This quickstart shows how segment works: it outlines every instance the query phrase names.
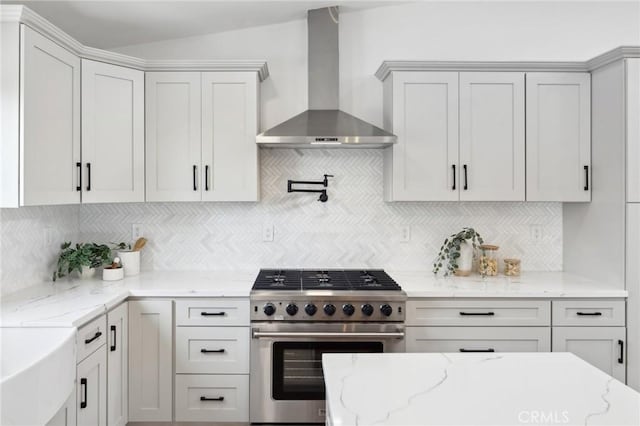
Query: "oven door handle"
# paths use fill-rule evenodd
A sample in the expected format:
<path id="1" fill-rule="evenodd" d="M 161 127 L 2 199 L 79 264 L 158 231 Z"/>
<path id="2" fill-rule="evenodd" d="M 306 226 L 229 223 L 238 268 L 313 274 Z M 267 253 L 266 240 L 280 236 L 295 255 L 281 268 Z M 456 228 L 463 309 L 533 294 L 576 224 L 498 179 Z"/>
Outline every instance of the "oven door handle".
<path id="1" fill-rule="evenodd" d="M 253 338 L 364 338 L 387 339 L 402 339 L 405 337 L 405 333 L 400 331 L 396 332 L 262 332 L 257 330 L 253 330 Z"/>

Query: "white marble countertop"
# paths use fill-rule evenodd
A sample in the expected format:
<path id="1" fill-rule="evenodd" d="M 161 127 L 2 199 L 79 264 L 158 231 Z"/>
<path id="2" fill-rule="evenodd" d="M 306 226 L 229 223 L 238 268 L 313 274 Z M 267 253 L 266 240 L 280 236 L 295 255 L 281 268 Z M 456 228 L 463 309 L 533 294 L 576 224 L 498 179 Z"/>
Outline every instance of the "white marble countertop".
<path id="1" fill-rule="evenodd" d="M 22 291 L 3 297 L 0 303 L 0 326 L 5 327 L 31 326 L 36 327 L 78 327 L 112 308 L 129 297 L 248 297 L 250 290 L 258 271 L 171 271 L 142 272 L 139 276 L 128 277 L 123 280 L 107 282 L 97 278 L 87 280 L 63 278 L 54 283 L 50 282 L 28 288 Z"/>
<path id="2" fill-rule="evenodd" d="M 79 327 L 130 297 L 248 297 L 258 270 L 240 271 L 166 271 L 144 272 L 137 276 L 118 281 L 106 282 L 96 278 L 88 280 L 64 278 L 55 283 L 44 283 L 4 297 L 0 301 L 0 326 L 9 327 L 29 326 L 50 327 Z M 410 298 L 449 297 L 500 298 L 578 298 L 589 297 L 594 298 L 627 297 L 627 291 L 614 289 L 578 276 L 557 272 L 527 273 L 518 278 L 473 276 L 464 278 L 452 277 L 448 278 L 436 277 L 429 271 L 399 271 L 389 270 L 389 274 L 400 284 Z"/>
<path id="3" fill-rule="evenodd" d="M 640 425 L 640 394 L 570 353 L 439 354 L 323 354 L 323 367 L 327 396 L 327 424 L 335 426 L 368 425 L 496 425 L 539 424 L 590 425 Z"/>
<path id="4" fill-rule="evenodd" d="M 483 278 L 479 275 L 474 275 L 467 277 L 448 277 L 436 276 L 430 271 L 404 271 L 388 270 L 389 275 L 397 281 L 410 298 L 449 297 L 520 298 L 624 298 L 628 295 L 622 284 L 598 282 L 578 275 L 561 272 L 525 272 L 519 277 L 507 277 L 502 275 Z"/>

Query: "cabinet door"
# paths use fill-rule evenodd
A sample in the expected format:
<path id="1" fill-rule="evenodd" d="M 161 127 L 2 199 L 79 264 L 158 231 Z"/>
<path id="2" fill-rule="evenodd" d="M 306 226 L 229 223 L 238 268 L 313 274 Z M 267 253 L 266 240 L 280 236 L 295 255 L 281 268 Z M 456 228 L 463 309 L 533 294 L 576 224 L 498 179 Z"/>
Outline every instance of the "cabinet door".
<path id="1" fill-rule="evenodd" d="M 625 278 L 628 295 L 626 307 L 628 315 L 626 317 L 627 332 L 631 336 L 639 336 L 640 334 L 640 301 L 640 203 L 627 203 L 627 210 L 626 263 L 626 273 Z M 631 338 L 628 342 L 626 351 L 629 357 L 632 361 L 627 365 L 627 373 L 628 385 L 640 391 L 640 340 Z"/>
<path id="2" fill-rule="evenodd" d="M 625 327 L 553 327 L 552 350 L 556 352 L 570 352 L 578 356 L 591 364 L 624 383 L 625 379 L 625 366 L 626 358 L 624 345 L 626 340 Z"/>
<path id="3" fill-rule="evenodd" d="M 202 74 L 202 165 L 201 169 L 203 201 L 259 201 L 258 145 L 255 140 L 258 128 L 258 78 L 255 73 L 241 72 L 207 72 Z"/>
<path id="4" fill-rule="evenodd" d="M 524 73 L 512 72 L 469 72 L 460 74 L 460 165 L 461 169 L 460 200 L 471 201 L 525 201 L 525 114 Z"/>
<path id="5" fill-rule="evenodd" d="M 146 80 L 146 201 L 201 201 L 200 182 L 201 146 L 201 107 L 200 72 L 147 72 Z"/>
<path id="6" fill-rule="evenodd" d="M 172 315 L 172 302 L 167 300 L 142 300 L 129 302 L 129 421 L 133 422 L 140 421 L 172 421 L 172 416 L 173 338 Z"/>
<path id="7" fill-rule="evenodd" d="M 21 92 L 22 148 L 21 205 L 71 204 L 80 202 L 80 170 L 78 165 L 80 161 L 80 59 L 68 51 L 23 24 L 21 30 Z"/>
<path id="8" fill-rule="evenodd" d="M 83 361 L 77 365 L 77 425 L 98 426 L 106 426 L 107 422 L 107 369 L 106 346 L 104 345 Z"/>
<path id="9" fill-rule="evenodd" d="M 68 399 L 65 403 L 53 417 L 47 422 L 46 426 L 76 426 L 76 388 L 74 387 Z"/>
<path id="10" fill-rule="evenodd" d="M 107 363 L 108 388 L 107 397 L 107 406 L 108 410 L 107 417 L 108 426 L 125 426 L 128 421 L 128 306 L 126 301 L 107 314 L 108 324 Z"/>
<path id="11" fill-rule="evenodd" d="M 385 152 L 386 201 L 451 201 L 458 200 L 459 177 L 458 162 L 458 72 L 397 72 L 392 75 L 392 104 L 391 131 L 399 137 L 397 143 Z"/>
<path id="12" fill-rule="evenodd" d="M 82 203 L 115 202 L 144 202 L 144 72 L 94 61 L 82 60 L 82 155 L 84 179 L 83 178 Z"/>
<path id="13" fill-rule="evenodd" d="M 527 166 L 527 201 L 590 201 L 591 152 L 590 118 L 590 75 L 586 73 L 527 73 L 526 78 L 526 108 Z"/>
<path id="14" fill-rule="evenodd" d="M 626 95 L 626 126 L 627 148 L 627 202 L 640 202 L 640 58 L 627 58 L 625 62 L 626 85 L 625 89 Z"/>

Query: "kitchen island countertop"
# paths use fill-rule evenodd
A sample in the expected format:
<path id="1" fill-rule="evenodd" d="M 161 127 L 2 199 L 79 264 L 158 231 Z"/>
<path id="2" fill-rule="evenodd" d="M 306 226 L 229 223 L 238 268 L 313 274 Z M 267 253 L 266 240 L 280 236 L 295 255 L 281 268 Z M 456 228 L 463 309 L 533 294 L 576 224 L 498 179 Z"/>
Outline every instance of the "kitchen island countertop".
<path id="1" fill-rule="evenodd" d="M 327 425 L 337 426 L 368 425 L 426 426 L 431 425 L 497 425 L 542 424 L 591 425 L 640 425 L 640 394 L 570 353 L 443 354 L 439 353 L 387 354 L 324 354 L 322 362 L 327 396 Z"/>

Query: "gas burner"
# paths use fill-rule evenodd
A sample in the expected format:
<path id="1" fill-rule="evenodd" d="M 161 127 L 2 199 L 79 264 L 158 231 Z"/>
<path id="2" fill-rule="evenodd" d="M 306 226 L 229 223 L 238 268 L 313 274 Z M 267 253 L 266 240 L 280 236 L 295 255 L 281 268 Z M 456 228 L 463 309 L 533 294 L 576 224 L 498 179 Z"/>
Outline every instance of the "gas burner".
<path id="1" fill-rule="evenodd" d="M 329 275 L 327 271 L 318 271 L 315 276 L 317 279 L 319 283 L 329 283 L 331 280 L 331 276 Z"/>
<path id="2" fill-rule="evenodd" d="M 371 284 L 379 284 L 377 278 L 373 275 L 372 275 L 367 271 L 361 271 L 360 279 L 361 279 L 363 283 L 368 285 Z"/>

